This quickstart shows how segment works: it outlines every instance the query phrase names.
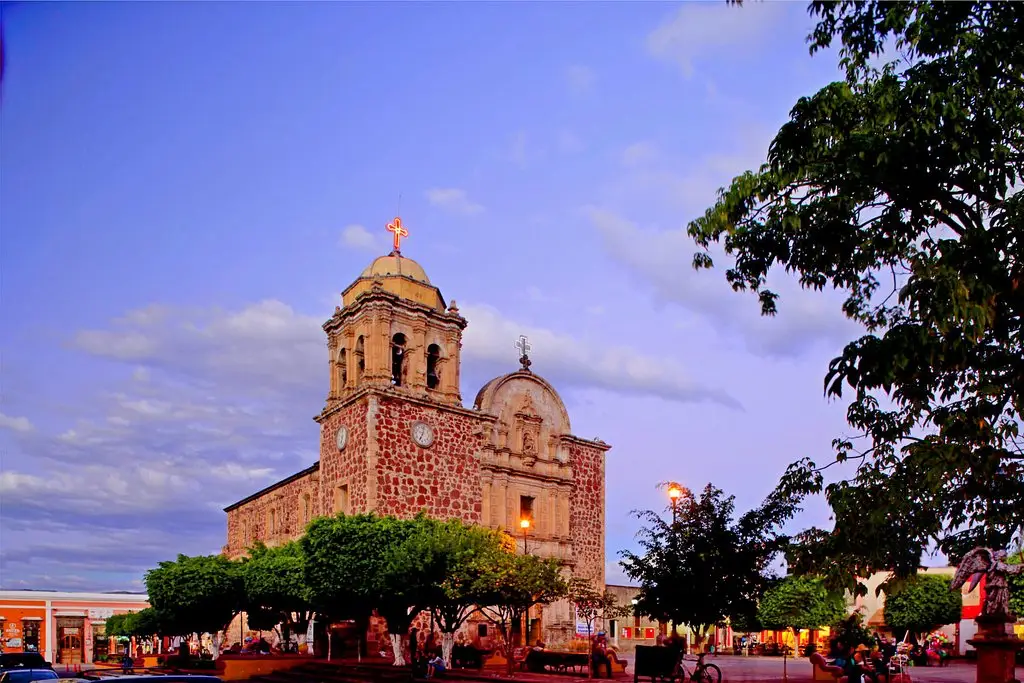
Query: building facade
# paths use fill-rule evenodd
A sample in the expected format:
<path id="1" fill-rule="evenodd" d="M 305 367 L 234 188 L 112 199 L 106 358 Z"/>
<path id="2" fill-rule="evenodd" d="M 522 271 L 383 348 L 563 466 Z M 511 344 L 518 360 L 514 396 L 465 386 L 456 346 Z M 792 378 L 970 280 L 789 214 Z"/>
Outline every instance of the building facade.
<path id="1" fill-rule="evenodd" d="M 457 519 L 507 531 L 517 539 L 521 551 L 561 559 L 567 571 L 604 586 L 605 530 L 605 455 L 610 445 L 573 436 L 567 409 L 554 387 L 531 369 L 526 339 L 520 339 L 520 368 L 490 381 L 478 392 L 471 408 L 464 407 L 460 385 L 461 338 L 468 323 L 453 300 L 449 305 L 418 263 L 395 252 L 374 260 L 342 294 L 342 304 L 323 325 L 328 353 L 325 374 L 326 400 L 316 420 L 320 427 L 319 462 L 228 507 L 226 556 L 239 557 L 257 540 L 271 545 L 299 537 L 313 516 L 369 512 L 408 518 L 422 511 L 435 518 Z M 536 618 L 538 632 L 548 639 L 570 638 L 574 629 L 573 615 L 567 602 L 546 607 Z M 529 521 L 525 535 L 521 520 Z"/>
<path id="2" fill-rule="evenodd" d="M 4 652 L 40 652 L 48 662 L 69 666 L 93 662 L 106 655 L 109 642 L 104 633 L 105 620 L 111 615 L 139 611 L 149 606 L 147 595 L 123 593 L 76 593 L 64 592 L 0 590 L 0 645 Z"/>

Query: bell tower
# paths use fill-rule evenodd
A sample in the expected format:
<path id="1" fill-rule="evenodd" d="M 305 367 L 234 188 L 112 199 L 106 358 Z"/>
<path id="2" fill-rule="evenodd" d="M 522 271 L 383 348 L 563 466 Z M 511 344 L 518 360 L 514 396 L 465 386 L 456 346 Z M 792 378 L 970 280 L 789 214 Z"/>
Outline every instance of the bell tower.
<path id="1" fill-rule="evenodd" d="M 342 294 L 342 303 L 323 327 L 328 339 L 330 380 L 326 409 L 331 408 L 368 386 L 454 406 L 461 406 L 459 369 L 462 332 L 468 323 L 459 313 L 454 301 L 447 307 L 439 289 L 432 285 L 423 268 L 416 262 L 401 255 L 400 240 L 409 234 L 398 217 L 386 227 L 394 236 L 394 248 L 390 254 L 376 258 Z"/>

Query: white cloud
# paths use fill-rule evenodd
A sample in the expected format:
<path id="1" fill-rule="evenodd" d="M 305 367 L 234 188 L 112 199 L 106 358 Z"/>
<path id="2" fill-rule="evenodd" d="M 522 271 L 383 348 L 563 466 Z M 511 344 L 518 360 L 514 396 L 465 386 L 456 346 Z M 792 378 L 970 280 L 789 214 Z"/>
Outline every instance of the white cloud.
<path id="1" fill-rule="evenodd" d="M 441 208 L 451 213 L 467 216 L 477 215 L 485 211 L 483 206 L 470 200 L 465 190 L 458 188 L 433 188 L 426 191 L 426 197 L 431 205 Z"/>
<path id="2" fill-rule="evenodd" d="M 757 353 L 774 356 L 793 356 L 821 341 L 836 344 L 851 338 L 858 328 L 841 314 L 837 298 L 829 293 L 802 291 L 793 279 L 785 275 L 769 283 L 780 295 L 779 314 L 769 319 L 760 315 L 758 303 L 753 295 L 733 292 L 720 269 L 697 271 L 692 268 L 692 256 L 696 248 L 683 227 L 671 230 L 646 230 L 612 211 L 595 207 L 586 207 L 584 211 L 602 238 L 607 253 L 652 287 L 659 298 L 676 303 L 700 315 L 719 327 L 739 332 L 747 346 Z M 717 254 L 716 264 L 728 262 L 723 254 Z"/>
<path id="3" fill-rule="evenodd" d="M 304 315 L 283 302 L 268 299 L 237 310 L 152 305 L 129 312 L 105 326 L 81 331 L 71 341 L 73 350 L 125 364 L 125 377 L 76 402 L 67 422 L 50 433 L 21 429 L 14 434 L 14 453 L 0 476 L 4 546 L 0 569 L 5 576 L 18 576 L 25 587 L 124 588 L 157 562 L 178 553 L 215 553 L 224 542 L 225 522 L 221 508 L 316 461 L 319 450 L 317 426 L 308 418 L 322 407 L 328 382 L 321 316 Z M 708 401 L 737 406 L 726 393 L 693 380 L 682 366 L 626 348 L 601 348 L 563 332 L 509 321 L 490 306 L 462 305 L 470 324 L 464 336 L 463 365 L 475 376 L 506 371 L 516 360 L 510 341 L 526 333 L 534 342 L 534 369 L 562 389 L 595 388 L 627 395 L 648 395 L 676 401 Z M 75 565 L 77 579 L 60 568 Z M 473 396 L 477 387 L 465 387 L 467 396 Z M 24 418 L 6 419 L 22 427 Z"/>
<path id="4" fill-rule="evenodd" d="M 637 142 L 626 147 L 622 155 L 622 163 L 626 166 L 636 166 L 649 163 L 658 159 L 658 149 L 653 143 L 647 142 Z"/>
<path id="5" fill-rule="evenodd" d="M 377 235 L 373 234 L 363 226 L 358 224 L 350 224 L 344 228 L 341 234 L 340 241 L 343 246 L 355 249 L 372 250 L 376 250 L 380 248 L 381 240 Z"/>
<path id="6" fill-rule="evenodd" d="M 506 318 L 489 305 L 462 305 L 462 314 L 471 322 L 464 334 L 463 358 L 467 361 L 506 366 L 515 354 L 509 342 L 523 333 L 529 337 L 534 349 L 530 354 L 535 363 L 532 369 L 551 380 L 555 385 L 597 388 L 628 394 L 655 396 L 671 400 L 689 402 L 710 401 L 736 408 L 740 405 L 722 390 L 704 385 L 694 380 L 684 368 L 665 359 L 647 356 L 627 347 L 597 347 L 560 332 L 524 324 Z"/>
<path id="7" fill-rule="evenodd" d="M 34 426 L 28 418 L 24 417 L 15 417 L 9 416 L 0 412 L 0 429 L 6 429 L 21 433 L 28 433 L 34 431 Z"/>
<path id="8" fill-rule="evenodd" d="M 565 69 L 565 76 L 570 92 L 577 95 L 591 92 L 594 86 L 596 79 L 596 73 L 589 67 L 582 65 L 571 65 Z"/>
<path id="9" fill-rule="evenodd" d="M 676 63 L 687 78 L 693 75 L 696 61 L 710 61 L 734 53 L 739 50 L 749 51 L 757 47 L 763 38 L 772 35 L 774 25 L 785 12 L 787 3 L 775 1 L 745 3 L 741 6 L 732 6 L 722 2 L 683 2 L 678 11 L 650 33 L 647 39 L 647 47 L 650 54 L 657 58 Z"/>

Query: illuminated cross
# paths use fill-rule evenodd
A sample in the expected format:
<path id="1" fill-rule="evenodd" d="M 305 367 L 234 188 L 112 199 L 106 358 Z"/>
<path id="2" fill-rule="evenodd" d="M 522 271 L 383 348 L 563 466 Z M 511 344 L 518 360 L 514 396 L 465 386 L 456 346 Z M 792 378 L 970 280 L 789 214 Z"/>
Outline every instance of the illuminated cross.
<path id="1" fill-rule="evenodd" d="M 394 237 L 394 249 L 396 252 L 400 252 L 400 242 L 403 237 L 407 237 L 409 234 L 407 229 L 402 224 L 401 217 L 396 217 L 393 221 L 387 225 L 386 230 L 393 233 Z"/>
<path id="2" fill-rule="evenodd" d="M 517 341 L 515 342 L 514 347 L 519 350 L 521 357 L 527 357 L 529 352 L 532 348 L 528 341 L 528 339 L 525 335 L 521 335 Z"/>

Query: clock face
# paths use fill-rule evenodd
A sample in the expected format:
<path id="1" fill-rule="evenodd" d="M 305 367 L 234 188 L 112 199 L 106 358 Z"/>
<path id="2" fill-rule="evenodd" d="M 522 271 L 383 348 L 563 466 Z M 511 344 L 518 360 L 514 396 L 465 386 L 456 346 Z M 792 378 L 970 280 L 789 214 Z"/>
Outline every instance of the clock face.
<path id="1" fill-rule="evenodd" d="M 348 436 L 348 431 L 346 426 L 340 426 L 337 432 L 336 441 L 337 448 L 343 451 L 347 444 Z"/>
<path id="2" fill-rule="evenodd" d="M 425 448 L 430 446 L 434 440 L 434 433 L 432 428 L 426 423 L 417 421 L 412 424 L 411 429 L 411 436 L 414 442 L 418 445 Z"/>

